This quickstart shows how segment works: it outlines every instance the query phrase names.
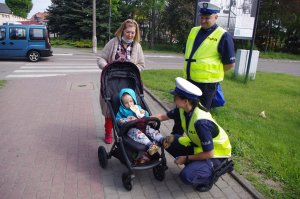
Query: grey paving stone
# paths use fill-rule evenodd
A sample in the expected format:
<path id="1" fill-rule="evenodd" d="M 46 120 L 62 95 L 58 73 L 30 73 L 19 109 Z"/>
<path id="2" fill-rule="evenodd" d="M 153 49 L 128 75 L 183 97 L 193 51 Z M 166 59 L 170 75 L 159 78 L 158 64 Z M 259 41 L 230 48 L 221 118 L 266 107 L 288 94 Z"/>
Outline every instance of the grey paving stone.
<path id="1" fill-rule="evenodd" d="M 211 192 L 199 192 L 198 194 L 201 199 L 211 199 L 214 197 L 209 193 Z"/>
<path id="2" fill-rule="evenodd" d="M 210 192 L 213 197 L 216 198 L 225 197 L 224 193 L 216 186 L 214 185 L 209 192 Z"/>
<path id="3" fill-rule="evenodd" d="M 220 179 L 215 183 L 216 187 L 217 185 L 220 189 L 227 188 L 230 186 L 226 183 L 228 182 L 225 182 L 222 178 L 218 178 Z"/>
<path id="4" fill-rule="evenodd" d="M 232 190 L 234 189 L 228 188 L 223 188 L 221 189 L 224 194 L 227 198 L 234 199 L 239 199 L 240 197 Z"/>
<path id="5" fill-rule="evenodd" d="M 189 191 L 191 192 L 186 192 L 185 194 L 188 199 L 194 199 L 199 198 L 199 196 L 197 192 L 195 191 Z"/>
<path id="6" fill-rule="evenodd" d="M 163 192 L 158 192 L 159 198 L 164 199 L 173 199 L 173 197 L 171 193 L 172 192 L 166 191 L 161 191 Z"/>
<path id="7" fill-rule="evenodd" d="M 171 191 L 173 198 L 178 199 L 187 199 L 187 198 L 183 191 L 182 190 L 179 190 L 175 191 Z"/>

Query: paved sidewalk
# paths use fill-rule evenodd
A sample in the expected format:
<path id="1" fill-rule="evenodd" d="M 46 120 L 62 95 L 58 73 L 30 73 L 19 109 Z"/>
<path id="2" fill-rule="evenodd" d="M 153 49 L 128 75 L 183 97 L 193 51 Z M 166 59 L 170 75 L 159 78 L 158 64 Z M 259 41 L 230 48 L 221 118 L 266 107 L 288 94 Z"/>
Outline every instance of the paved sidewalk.
<path id="1" fill-rule="evenodd" d="M 115 157 L 109 160 L 107 169 L 103 170 L 99 165 L 97 151 L 99 145 L 104 145 L 108 151 L 111 146 L 103 144 L 103 122 L 98 101 L 99 91 L 98 75 L 70 75 L 63 77 L 56 77 L 13 80 L 9 81 L 5 87 L 0 89 L 0 122 L 1 126 L 0 133 L 0 199 L 32 199 L 36 198 L 59 199 L 89 199 L 93 198 L 100 199 L 134 198 L 139 199 L 147 198 L 151 199 L 160 198 L 166 199 L 171 198 L 231 198 L 253 198 L 250 194 L 243 189 L 230 175 L 224 175 L 209 192 L 201 193 L 194 191 L 191 186 L 184 185 L 178 178 L 180 168 L 173 164 L 173 158 L 167 154 L 169 168 L 166 172 L 166 179 L 162 182 L 155 180 L 151 170 L 135 172 L 136 176 L 133 189 L 129 192 L 122 187 L 121 174 L 128 170 Z M 145 98 L 153 114 L 165 111 L 146 94 Z M 169 132 L 172 126 L 172 122 L 163 122 L 160 130 L 165 134 Z"/>

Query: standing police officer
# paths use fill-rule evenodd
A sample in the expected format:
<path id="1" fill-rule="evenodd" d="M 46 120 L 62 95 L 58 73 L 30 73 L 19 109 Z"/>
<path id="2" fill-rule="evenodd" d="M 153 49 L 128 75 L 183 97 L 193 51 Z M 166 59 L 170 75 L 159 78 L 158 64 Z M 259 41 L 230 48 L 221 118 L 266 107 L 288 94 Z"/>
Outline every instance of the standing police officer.
<path id="1" fill-rule="evenodd" d="M 231 145 L 228 137 L 225 131 L 215 122 L 210 113 L 205 111 L 199 102 L 199 98 L 202 93 L 199 88 L 183 78 L 177 77 L 176 80 L 176 88 L 170 93 L 174 95 L 174 101 L 176 105 L 176 108 L 164 114 L 153 115 L 162 121 L 170 119 L 177 120 L 179 121 L 186 135 L 174 134 L 165 138 L 167 145 L 164 146 L 169 153 L 175 158 L 175 163 L 179 165 L 186 165 L 180 174 L 180 178 L 185 184 L 194 185 L 198 191 L 208 191 L 212 186 L 214 182 L 214 170 L 231 156 Z"/>
<path id="2" fill-rule="evenodd" d="M 224 72 L 232 68 L 235 62 L 235 57 L 233 40 L 230 34 L 216 24 L 218 17 L 217 13 L 220 13 L 220 8 L 212 3 L 204 2 L 200 2 L 200 26 L 192 28 L 188 37 L 185 50 L 184 77 L 202 90 L 203 94 L 200 98 L 200 100 L 203 106 L 210 110 L 212 102 L 216 92 L 217 84 L 224 79 Z"/>

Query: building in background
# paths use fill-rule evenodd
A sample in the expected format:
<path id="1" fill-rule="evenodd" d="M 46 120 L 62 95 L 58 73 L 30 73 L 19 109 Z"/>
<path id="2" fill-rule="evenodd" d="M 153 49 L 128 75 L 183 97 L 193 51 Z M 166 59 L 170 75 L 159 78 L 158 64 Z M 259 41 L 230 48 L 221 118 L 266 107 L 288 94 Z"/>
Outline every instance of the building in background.
<path id="1" fill-rule="evenodd" d="M 26 21 L 29 20 L 18 16 L 13 15 L 13 14 L 9 8 L 5 3 L 0 3 L 0 25 L 4 24 L 5 23 L 21 23 L 22 21 Z"/>
<path id="2" fill-rule="evenodd" d="M 13 15 L 13 14 L 8 6 L 4 3 L 0 3 L 0 25 L 1 25 L 5 23 L 24 24 L 30 24 L 41 25 L 45 25 L 47 26 L 48 21 L 45 17 L 49 14 L 46 12 L 39 12 L 33 15 L 30 19 L 26 19 L 18 16 Z"/>
<path id="3" fill-rule="evenodd" d="M 31 17 L 30 21 L 33 21 L 38 23 L 39 24 L 46 25 L 47 27 L 48 19 L 47 21 L 46 16 L 49 14 L 46 12 L 39 12 L 35 14 Z"/>

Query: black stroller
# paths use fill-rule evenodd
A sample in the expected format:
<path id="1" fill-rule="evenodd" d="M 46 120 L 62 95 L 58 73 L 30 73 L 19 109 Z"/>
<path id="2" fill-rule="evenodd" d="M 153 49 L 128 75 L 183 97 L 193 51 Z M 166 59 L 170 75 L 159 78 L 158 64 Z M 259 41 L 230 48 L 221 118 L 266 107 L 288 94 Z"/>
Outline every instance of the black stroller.
<path id="1" fill-rule="evenodd" d="M 128 130 L 134 127 L 143 130 L 148 125 L 157 130 L 159 130 L 160 122 L 157 118 L 151 117 L 139 119 L 125 123 L 121 127 L 116 123 L 115 117 L 120 105 L 119 93 L 122 88 L 130 88 L 135 91 L 138 103 L 143 109 L 148 111 L 151 116 L 151 113 L 148 106 L 144 100 L 143 89 L 139 70 L 136 65 L 130 62 L 115 62 L 110 64 L 102 71 L 101 80 L 101 94 L 107 103 L 113 122 L 114 142 L 110 151 L 108 154 L 103 146 L 99 146 L 98 153 L 99 162 L 102 168 L 106 168 L 109 160 L 112 156 L 118 159 L 128 168 L 128 172 L 122 173 L 122 180 L 124 187 L 128 190 L 132 190 L 134 175 L 133 170 L 153 169 L 153 173 L 155 178 L 160 181 L 164 180 L 165 176 L 165 171 L 167 168 L 165 155 L 163 147 L 161 147 L 160 153 L 157 153 L 152 156 L 150 162 L 143 164 L 135 164 L 133 154 L 138 152 L 147 150 L 146 146 L 136 142 L 127 136 Z"/>

